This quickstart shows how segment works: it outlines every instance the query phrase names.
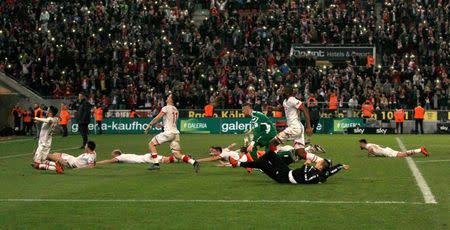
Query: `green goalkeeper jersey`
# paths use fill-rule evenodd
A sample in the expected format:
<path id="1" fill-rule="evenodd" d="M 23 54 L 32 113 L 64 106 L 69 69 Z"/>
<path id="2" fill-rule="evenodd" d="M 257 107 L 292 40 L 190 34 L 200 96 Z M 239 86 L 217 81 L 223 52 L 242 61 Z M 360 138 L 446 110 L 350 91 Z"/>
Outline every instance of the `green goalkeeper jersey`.
<path id="1" fill-rule="evenodd" d="M 275 126 L 273 122 L 266 115 L 262 113 L 257 111 L 253 111 L 252 113 L 252 117 L 251 124 L 253 131 L 253 142 L 254 140 L 256 146 L 264 147 L 268 147 L 270 142 L 276 135 L 277 134 Z"/>

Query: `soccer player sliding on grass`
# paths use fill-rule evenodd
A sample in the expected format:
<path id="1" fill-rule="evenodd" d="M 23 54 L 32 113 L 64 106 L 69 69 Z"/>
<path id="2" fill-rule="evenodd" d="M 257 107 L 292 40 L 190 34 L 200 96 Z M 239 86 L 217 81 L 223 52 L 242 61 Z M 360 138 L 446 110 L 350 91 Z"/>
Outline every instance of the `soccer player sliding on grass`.
<path id="1" fill-rule="evenodd" d="M 114 150 L 113 150 L 111 154 L 112 158 L 110 159 L 97 162 L 97 164 L 103 164 L 124 163 L 133 163 L 137 164 L 142 163 L 151 163 L 153 162 L 152 155 L 149 153 L 142 155 L 132 154 L 128 154 L 122 153 L 122 151 L 118 149 Z M 160 163 L 168 164 L 171 163 L 176 163 L 181 161 L 177 159 L 173 156 L 162 156 L 158 155 L 157 159 L 159 164 Z"/>
<path id="2" fill-rule="evenodd" d="M 47 157 L 48 160 L 44 163 L 39 165 L 37 169 L 55 171 L 59 174 L 64 174 L 64 167 L 75 169 L 94 168 L 96 163 L 96 154 L 95 150 L 96 146 L 95 142 L 91 141 L 88 141 L 85 147 L 85 152 L 77 157 L 64 153 L 57 153 L 49 154 Z"/>
<path id="3" fill-rule="evenodd" d="M 209 150 L 211 156 L 206 158 L 198 159 L 197 162 L 206 162 L 219 161 L 219 166 L 231 166 L 230 161 L 230 157 L 241 162 L 253 161 L 258 158 L 266 153 L 263 151 L 257 151 L 257 158 L 254 158 L 251 154 L 247 153 L 248 148 L 243 147 L 238 150 L 231 149 L 237 144 L 234 143 L 225 148 L 212 146 Z M 288 165 L 292 163 L 296 162 L 296 157 L 293 150 L 293 147 L 289 146 L 284 146 L 279 148 L 276 152 L 277 156 L 281 158 Z"/>
<path id="4" fill-rule="evenodd" d="M 368 156 L 383 157 L 395 157 L 402 158 L 410 156 L 417 153 L 421 153 L 426 157 L 430 156 L 429 155 L 429 154 L 425 147 L 421 147 L 417 149 L 412 150 L 408 150 L 404 152 L 397 151 L 392 149 L 388 147 L 383 147 L 379 145 L 367 142 L 366 139 L 363 139 L 359 140 L 359 145 L 362 151 L 364 149 L 368 151 Z"/>
<path id="5" fill-rule="evenodd" d="M 274 180 L 279 183 L 304 184 L 316 184 L 326 182 L 327 178 L 335 174 L 343 169 L 348 170 L 350 166 L 343 164 L 339 164 L 332 166 L 330 164 L 327 160 L 321 161 L 314 166 L 311 165 L 311 161 L 307 160 L 303 166 L 299 168 L 292 170 L 272 151 L 270 151 L 258 159 L 252 162 L 241 162 L 232 160 L 233 167 L 239 166 L 247 168 L 256 168 L 260 169 L 267 175 Z"/>
<path id="6" fill-rule="evenodd" d="M 149 143 L 149 147 L 152 157 L 152 161 L 151 166 L 147 169 L 153 170 L 161 168 L 157 159 L 158 157 L 156 146 L 162 144 L 166 142 L 170 142 L 170 148 L 174 156 L 182 161 L 193 165 L 195 172 L 199 172 L 200 165 L 197 161 L 182 153 L 180 145 L 180 139 L 179 132 L 177 128 L 177 122 L 179 114 L 177 108 L 173 105 L 175 105 L 176 99 L 174 95 L 170 94 L 165 101 L 167 105 L 162 108 L 160 113 L 151 121 L 145 131 L 146 134 L 150 130 L 152 126 L 158 123 L 161 118 L 163 119 L 164 131 L 153 137 Z"/>
<path id="7" fill-rule="evenodd" d="M 210 154 L 212 156 L 205 158 L 199 159 L 196 161 L 201 162 L 208 162 L 219 161 L 219 165 L 217 166 L 231 166 L 231 164 L 227 163 L 230 161 L 230 157 L 237 160 L 241 159 L 242 155 L 236 150 L 231 149 L 237 144 L 233 143 L 228 146 L 224 148 L 220 147 L 213 146 L 209 148 Z"/>

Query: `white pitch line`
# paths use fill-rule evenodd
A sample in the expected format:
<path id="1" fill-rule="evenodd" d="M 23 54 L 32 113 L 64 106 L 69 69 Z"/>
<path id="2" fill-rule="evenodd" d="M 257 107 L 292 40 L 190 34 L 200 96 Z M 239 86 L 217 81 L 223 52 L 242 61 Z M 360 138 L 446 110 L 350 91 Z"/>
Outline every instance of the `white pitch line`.
<path id="1" fill-rule="evenodd" d="M 219 200 L 197 199 L 166 199 L 168 200 L 160 199 L 96 199 L 0 199 L 0 202 L 61 202 L 68 203 L 66 202 L 85 203 L 304 203 L 327 204 L 405 204 L 422 205 L 426 203 L 419 202 L 395 201 L 338 201 L 316 200 Z"/>
<path id="2" fill-rule="evenodd" d="M 450 159 L 446 159 L 448 160 L 431 160 L 425 161 L 427 160 L 414 161 L 417 163 L 426 163 L 441 162 L 449 162 L 450 160 Z"/>
<path id="3" fill-rule="evenodd" d="M 18 157 L 30 155 L 35 154 L 33 153 L 22 153 L 24 154 L 19 154 L 4 156 L 0 156 L 0 159 L 5 159 Z M 59 149 L 51 150 L 55 152 L 58 151 L 70 150 L 79 149 L 76 147 L 70 147 L 72 148 L 67 148 Z"/>
<path id="4" fill-rule="evenodd" d="M 429 204 L 430 203 L 435 204 L 437 203 L 434 196 L 431 191 L 431 190 L 420 171 L 415 163 L 410 157 L 406 157 L 406 160 L 411 171 L 414 176 L 418 186 L 420 189 L 423 195 L 425 203 Z M 401 150 L 404 152 L 406 151 L 406 147 L 405 146 L 399 137 L 396 137 L 396 140 Z"/>

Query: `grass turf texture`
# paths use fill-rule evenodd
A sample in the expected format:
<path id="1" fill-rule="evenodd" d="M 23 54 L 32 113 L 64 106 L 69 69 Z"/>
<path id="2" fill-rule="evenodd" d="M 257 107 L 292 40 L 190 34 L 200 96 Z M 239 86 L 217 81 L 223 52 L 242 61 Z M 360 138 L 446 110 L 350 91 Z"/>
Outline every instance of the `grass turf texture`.
<path id="1" fill-rule="evenodd" d="M 275 229 L 310 229 L 314 227 L 321 229 L 449 229 L 449 189 L 450 161 L 416 163 L 439 204 L 426 204 L 405 159 L 379 158 L 367 158 L 366 153 L 359 150 L 357 142 L 361 135 L 317 135 L 312 137 L 312 141 L 325 147 L 327 152 L 323 157 L 350 164 L 350 170 L 331 177 L 327 183 L 319 185 L 280 185 L 258 172 L 249 175 L 242 169 L 216 167 L 214 163 L 203 163 L 199 174 L 195 174 L 191 166 L 184 163 L 165 165 L 158 171 L 147 171 L 145 164 L 125 164 L 103 165 L 91 170 L 66 170 L 66 175 L 59 175 L 49 171 L 37 171 L 30 167 L 35 140 L 25 140 L 0 142 L 0 229 L 23 229 L 40 228 L 57 229 L 70 228 L 99 229 L 212 229 Z M 111 150 L 118 147 L 126 152 L 144 154 L 151 136 L 139 135 L 90 135 L 91 139 L 97 142 L 98 160 L 109 159 Z M 399 137 L 408 149 L 426 145 L 432 156 L 427 159 L 420 154 L 413 156 L 414 161 L 450 160 L 449 136 L 426 135 L 422 136 L 405 135 Z M 183 134 L 181 138 L 183 150 L 197 158 L 207 156 L 208 148 L 211 144 L 225 146 L 233 142 L 240 142 L 242 137 L 238 135 L 225 135 Z M 55 137 L 53 141 L 53 150 L 75 148 L 80 144 L 80 136 L 71 136 L 67 138 Z M 365 136 L 368 141 L 399 149 L 395 136 Z M 37 199 L 102 200 L 106 202 L 57 201 L 53 202 L 36 202 L 10 201 L 6 199 Z M 214 200 L 228 200 L 271 201 L 270 203 L 258 202 L 214 202 Z M 168 155 L 168 145 L 161 145 L 158 150 L 164 155 Z M 79 155 L 81 149 L 64 150 L 68 154 Z M 363 203 L 367 201 L 392 201 L 405 203 Z M 135 202 L 116 202 L 112 200 L 139 200 Z M 335 201 L 344 201 L 350 203 L 326 203 Z M 192 200 L 207 200 L 202 202 L 192 202 Z M 309 203 L 323 200 L 324 203 Z M 298 202 L 277 202 L 278 200 Z M 153 203 L 147 200 L 160 200 Z M 191 200 L 186 202 L 172 200 Z M 299 167 L 301 162 L 292 166 Z"/>

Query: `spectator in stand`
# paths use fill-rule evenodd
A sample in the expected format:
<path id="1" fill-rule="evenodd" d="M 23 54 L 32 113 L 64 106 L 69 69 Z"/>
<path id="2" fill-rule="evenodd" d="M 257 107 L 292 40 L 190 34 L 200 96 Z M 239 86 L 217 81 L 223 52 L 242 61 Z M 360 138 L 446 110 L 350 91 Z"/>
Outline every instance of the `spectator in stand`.
<path id="1" fill-rule="evenodd" d="M 329 100 L 327 92 L 336 88 L 338 95 L 338 106 L 348 107 L 342 101 L 349 101 L 352 94 L 359 103 L 371 98 L 375 108 L 393 109 L 400 105 L 407 109 L 413 109 L 418 100 L 426 106 L 426 98 L 430 99 L 430 109 L 448 108 L 450 51 L 450 1 L 384 1 L 379 14 L 374 1 L 327 1 L 326 7 L 322 9 L 321 1 L 239 1 L 227 0 L 205 1 L 205 6 L 210 7 L 210 16 L 199 22 L 193 18 L 195 7 L 191 1 L 131 1 L 15 1 L 12 5 L 1 1 L 0 28 L 0 70 L 15 78 L 44 95 L 58 97 L 72 97 L 80 92 L 90 96 L 89 100 L 94 104 L 102 102 L 106 109 L 146 108 L 153 111 L 159 109 L 161 99 L 168 90 L 183 98 L 178 107 L 203 109 L 199 106 L 213 98 L 221 99 L 216 108 L 237 108 L 244 103 L 260 101 L 263 107 L 277 103 L 277 91 L 285 85 L 298 86 L 301 99 L 305 100 L 308 93 L 315 93 L 319 102 Z M 363 44 L 374 45 L 380 54 L 376 61 L 381 63 L 379 68 L 353 53 L 348 60 L 348 65 L 316 68 L 314 56 L 299 57 L 290 54 L 292 44 L 338 44 L 348 46 Z M 383 92 L 388 101 L 387 107 Z"/>
<path id="2" fill-rule="evenodd" d="M 418 103 L 416 107 L 414 109 L 414 114 L 415 126 L 415 130 L 416 134 L 419 134 L 419 127 L 420 129 L 420 133 L 423 134 L 424 134 L 423 127 L 423 122 L 425 113 L 425 109 L 423 107 L 422 108 L 420 103 Z"/>
<path id="3" fill-rule="evenodd" d="M 374 107 L 371 101 L 370 100 L 366 100 L 362 105 L 361 109 L 362 113 L 364 119 L 368 119 L 372 118 L 374 109 Z"/>

